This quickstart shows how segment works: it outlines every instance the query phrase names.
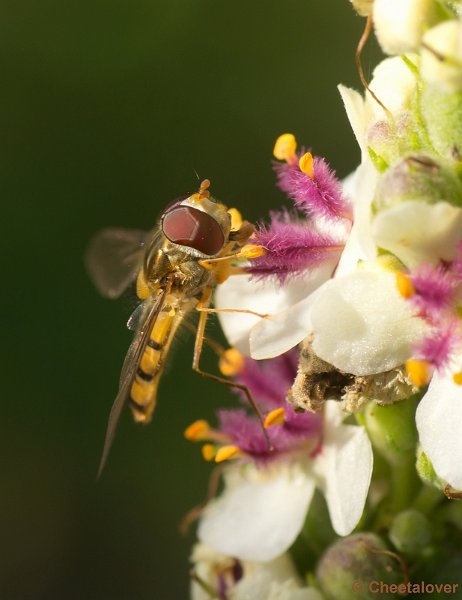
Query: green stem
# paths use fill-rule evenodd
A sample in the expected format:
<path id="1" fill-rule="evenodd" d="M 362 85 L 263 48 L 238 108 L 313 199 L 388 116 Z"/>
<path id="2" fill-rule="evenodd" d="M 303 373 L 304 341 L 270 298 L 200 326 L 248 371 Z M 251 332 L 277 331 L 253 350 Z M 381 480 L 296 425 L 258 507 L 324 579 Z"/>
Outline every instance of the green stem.
<path id="1" fill-rule="evenodd" d="M 390 502 L 390 509 L 394 515 L 409 507 L 415 494 L 419 481 L 415 468 L 415 462 L 413 457 L 398 464 L 391 465 L 391 472 L 392 486 Z"/>

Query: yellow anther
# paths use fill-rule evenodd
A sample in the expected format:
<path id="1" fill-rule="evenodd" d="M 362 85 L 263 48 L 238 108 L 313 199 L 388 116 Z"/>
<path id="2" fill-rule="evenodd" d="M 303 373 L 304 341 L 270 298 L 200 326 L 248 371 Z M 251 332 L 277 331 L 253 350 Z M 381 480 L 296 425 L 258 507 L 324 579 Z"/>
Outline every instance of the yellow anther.
<path id="1" fill-rule="evenodd" d="M 294 134 L 286 133 L 279 136 L 276 141 L 273 151 L 274 157 L 279 160 L 284 160 L 290 162 L 294 161 L 296 158 L 295 150 L 296 151 L 297 144 Z"/>
<path id="2" fill-rule="evenodd" d="M 229 215 L 230 213 L 231 219 L 231 231 L 235 231 L 239 230 L 242 225 L 242 217 L 240 212 L 235 208 L 231 208 L 227 211 Z"/>
<path id="3" fill-rule="evenodd" d="M 407 299 L 411 297 L 415 294 L 415 290 L 410 279 L 408 275 L 399 270 L 396 274 L 396 282 L 399 292 L 403 298 Z"/>
<path id="4" fill-rule="evenodd" d="M 302 172 L 306 174 L 309 178 L 313 178 L 314 174 L 313 165 L 313 157 L 311 153 L 307 152 L 300 158 L 299 163 L 299 167 Z"/>
<path id="5" fill-rule="evenodd" d="M 227 377 L 233 376 L 241 372 L 244 367 L 244 357 L 238 350 L 234 348 L 230 348 L 225 351 L 220 357 L 219 364 L 219 369 L 222 374 Z"/>
<path id="6" fill-rule="evenodd" d="M 210 430 L 210 427 L 207 421 L 203 420 L 197 420 L 187 427 L 184 433 L 184 437 L 189 441 L 200 441 L 204 440 L 208 438 L 208 434 Z"/>
<path id="7" fill-rule="evenodd" d="M 462 372 L 458 372 L 453 374 L 453 379 L 454 383 L 458 385 L 462 385 Z"/>
<path id="8" fill-rule="evenodd" d="M 262 256 L 266 254 L 266 249 L 262 246 L 257 245 L 253 244 L 248 244 L 241 249 L 239 255 L 244 258 L 256 258 Z"/>
<path id="9" fill-rule="evenodd" d="M 220 463 L 228 460 L 237 456 L 241 453 L 239 447 L 232 445 L 226 445 L 218 449 L 215 456 L 215 462 Z"/>
<path id="10" fill-rule="evenodd" d="M 428 362 L 423 360 L 409 359 L 405 364 L 406 370 L 408 375 L 411 380 L 416 386 L 421 387 L 425 385 L 429 382 L 430 378 L 430 366 Z"/>
<path id="11" fill-rule="evenodd" d="M 205 461 L 209 462 L 212 461 L 215 457 L 217 452 L 217 448 L 212 444 L 204 444 L 201 449 L 202 455 Z"/>
<path id="12" fill-rule="evenodd" d="M 264 427 L 267 428 L 274 425 L 282 425 L 284 421 L 285 417 L 285 409 L 281 407 L 269 412 L 264 421 Z"/>

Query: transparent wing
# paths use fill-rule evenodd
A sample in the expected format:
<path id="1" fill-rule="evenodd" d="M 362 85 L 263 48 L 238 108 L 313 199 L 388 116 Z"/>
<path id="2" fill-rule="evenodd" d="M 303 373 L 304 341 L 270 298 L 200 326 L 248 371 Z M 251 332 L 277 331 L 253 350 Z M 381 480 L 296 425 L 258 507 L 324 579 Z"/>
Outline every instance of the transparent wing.
<path id="1" fill-rule="evenodd" d="M 143 303 L 144 309 L 144 314 L 140 323 L 140 327 L 133 340 L 126 355 L 122 369 L 119 385 L 119 390 L 110 412 L 103 449 L 97 476 L 99 478 L 104 467 L 112 444 L 121 414 L 129 395 L 132 383 L 138 369 L 140 361 L 154 323 L 164 303 L 166 294 L 165 289 L 161 289 L 156 296 L 149 298 Z"/>
<path id="2" fill-rule="evenodd" d="M 94 236 L 90 242 L 85 255 L 85 261 L 88 272 L 98 291 L 105 297 L 112 299 L 119 297 L 135 278 L 141 264 L 145 246 L 150 242 L 151 233 L 138 230 L 130 230 L 118 228 L 109 228 L 101 231 Z"/>

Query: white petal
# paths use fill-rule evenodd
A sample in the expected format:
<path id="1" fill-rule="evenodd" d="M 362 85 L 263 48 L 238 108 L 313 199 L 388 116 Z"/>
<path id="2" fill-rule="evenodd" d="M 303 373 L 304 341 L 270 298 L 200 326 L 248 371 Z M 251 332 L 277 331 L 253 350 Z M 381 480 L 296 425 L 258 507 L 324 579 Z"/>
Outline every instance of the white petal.
<path id="1" fill-rule="evenodd" d="M 457 242 L 462 239 L 462 210 L 445 202 L 440 202 L 431 205 L 421 201 L 406 201 L 379 213 L 373 223 L 373 234 L 377 245 L 395 254 L 407 267 L 411 268 L 423 262 L 430 262 L 435 263 L 442 259 L 448 261 L 454 259 Z"/>
<path id="2" fill-rule="evenodd" d="M 391 113 L 396 114 L 409 108 L 410 101 L 416 87 L 417 81 L 416 77 L 404 61 L 400 55 L 395 57 L 388 58 L 380 62 L 378 66 L 374 69 L 373 77 L 370 83 L 370 87 L 375 94 Z M 366 94 L 366 104 L 375 115 L 377 119 L 386 119 L 387 117 L 382 107 L 374 100 L 370 94 Z M 409 55 L 410 60 L 414 62 L 416 59 L 415 55 Z"/>
<path id="3" fill-rule="evenodd" d="M 458 490 L 462 490 L 462 387 L 453 383 L 449 377 L 443 377 L 435 374 L 432 379 L 427 392 L 419 403 L 416 414 L 416 421 L 421 445 L 424 451 L 429 457 L 438 476 Z"/>
<path id="4" fill-rule="evenodd" d="M 355 172 L 353 176 L 353 181 L 348 181 L 348 193 L 353 197 L 354 213 L 354 223 L 335 273 L 335 277 L 343 276 L 350 273 L 355 270 L 358 261 L 373 260 L 377 254 L 375 243 L 372 237 L 370 221 L 371 206 L 375 193 L 378 176 L 376 171 L 369 159 L 366 159 Z"/>
<path id="5" fill-rule="evenodd" d="M 310 308 L 322 284 L 330 278 L 335 267 L 335 262 L 330 262 L 308 273 L 304 280 L 304 294 L 303 299 L 273 316 L 259 321 L 252 329 L 250 333 L 250 351 L 252 358 L 259 360 L 274 357 L 284 353 L 294 347 L 304 339 L 311 330 Z"/>
<path id="6" fill-rule="evenodd" d="M 218 551 L 244 560 L 268 562 L 287 550 L 301 531 L 314 490 L 314 482 L 302 469 L 290 470 L 282 466 L 271 471 L 262 470 L 258 471 L 249 464 L 248 468 L 239 472 L 235 471 L 222 496 L 210 503 L 205 510 L 198 529 L 199 539 Z"/>
<path id="7" fill-rule="evenodd" d="M 374 271 L 358 271 L 347 276 L 329 281 L 323 287 L 311 308 L 311 317 L 314 336 L 313 350 L 321 358 L 343 371 L 357 375 L 367 375 L 386 371 L 404 363 L 410 357 L 412 344 L 418 340 L 423 330 L 422 320 L 412 316 L 410 305 L 399 294 L 393 274 L 380 270 Z"/>
<path id="8" fill-rule="evenodd" d="M 366 130 L 368 119 L 363 98 L 357 91 L 339 84 L 338 88 L 351 126 L 359 146 L 364 156 L 367 151 L 365 139 Z"/>
<path id="9" fill-rule="evenodd" d="M 282 286 L 276 281 L 269 280 L 257 282 L 248 275 L 237 275 L 231 277 L 217 288 L 215 295 L 215 307 L 223 309 L 241 309 L 252 310 L 262 314 L 275 314 L 294 304 L 301 299 L 305 297 L 310 286 L 310 276 L 293 279 L 288 281 L 286 285 Z M 252 327 L 261 320 L 258 316 L 229 312 L 231 313 L 219 313 L 219 320 L 225 334 L 231 346 L 235 347 L 245 355 L 250 355 L 249 334 Z"/>
<path id="10" fill-rule="evenodd" d="M 362 515 L 370 483 L 372 473 L 373 457 L 371 444 L 364 428 L 359 426 L 345 425 L 327 425 L 325 432 L 324 444 L 321 452 L 314 461 L 314 469 L 320 480 L 320 486 L 324 492 L 334 530 L 340 535 L 348 535 L 354 529 Z"/>
<path id="11" fill-rule="evenodd" d="M 430 26 L 436 22 L 438 17 L 437 4 L 432 0 L 375 0 L 373 7 L 373 17 L 377 38 L 384 52 L 388 54 L 400 54 L 414 50 L 418 50 L 422 34 Z"/>
<path id="12" fill-rule="evenodd" d="M 267 563 L 244 563 L 244 577 L 230 590 L 229 595 L 230 600 L 268 600 L 273 597 L 273 590 L 277 590 L 286 589 L 295 590 L 300 587 L 300 581 L 294 565 L 289 555 L 286 553 Z M 279 596 L 274 596 L 274 598 L 279 598 Z"/>
<path id="13" fill-rule="evenodd" d="M 443 22 L 428 30 L 423 37 L 424 46 L 422 46 L 421 54 L 422 58 L 421 63 L 421 75 L 424 80 L 439 87 L 444 91 L 448 93 L 457 93 L 461 91 L 462 87 L 462 73 L 460 67 L 460 62 L 462 57 L 460 45 L 461 31 L 461 24 L 459 20 L 449 20 Z M 445 60 L 441 60 L 441 56 L 445 56 Z"/>

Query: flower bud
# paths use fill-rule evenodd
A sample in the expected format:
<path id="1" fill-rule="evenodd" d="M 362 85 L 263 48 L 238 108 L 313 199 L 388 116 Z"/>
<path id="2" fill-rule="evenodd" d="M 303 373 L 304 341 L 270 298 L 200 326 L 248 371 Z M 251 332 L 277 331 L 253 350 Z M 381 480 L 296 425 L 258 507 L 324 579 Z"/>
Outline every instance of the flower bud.
<path id="1" fill-rule="evenodd" d="M 430 524 L 427 518 L 421 512 L 411 509 L 402 512 L 396 515 L 391 525 L 389 535 L 390 539 L 396 548 L 398 552 L 411 556 L 415 556 L 421 554 L 426 550 L 431 538 Z"/>
<path id="2" fill-rule="evenodd" d="M 350 0 L 356 12 L 361 16 L 368 16 L 372 14 L 372 9 L 374 0 Z"/>
<path id="3" fill-rule="evenodd" d="M 379 181 L 376 195 L 375 204 L 377 211 L 383 210 L 405 201 L 418 199 L 431 204 L 441 201 L 446 201 L 452 204 L 462 206 L 462 184 L 454 169 L 443 163 L 423 154 L 412 154 L 402 159 L 384 173 Z"/>
<path id="4" fill-rule="evenodd" d="M 370 533 L 359 533 L 340 539 L 325 552 L 319 563 L 317 571 L 317 578 L 324 596 L 328 600 L 356 600 L 360 599 L 365 600 L 380 600 L 394 598 L 393 594 L 383 594 L 370 588 L 371 582 L 402 583 L 404 578 L 398 562 L 388 555 L 386 545 L 377 535 Z"/>
<path id="5" fill-rule="evenodd" d="M 383 51 L 387 54 L 400 54 L 410 51 L 418 50 L 421 38 L 425 31 L 440 20 L 443 15 L 439 15 L 439 8 L 436 0 L 375 0 L 373 7 L 373 15 L 376 34 Z"/>
<path id="6" fill-rule="evenodd" d="M 462 52 L 461 25 L 460 21 L 452 19 L 439 24 L 427 31 L 423 37 L 423 43 L 421 51 L 421 73 L 423 80 L 436 86 L 442 91 L 449 93 L 454 93 L 462 91 Z"/>
<path id="7" fill-rule="evenodd" d="M 417 55 L 412 54 L 404 58 L 400 56 L 387 58 L 381 61 L 374 70 L 372 79 L 369 85 L 370 88 L 378 98 L 391 113 L 395 115 L 408 108 L 413 94 L 416 89 L 417 83 L 416 73 L 411 68 L 410 64 L 416 63 L 418 59 Z M 378 118 L 382 119 L 386 116 L 383 109 L 368 92 L 365 96 L 366 107 L 372 111 Z"/>
<path id="8" fill-rule="evenodd" d="M 462 91 L 458 93 L 448 93 L 442 90 L 437 86 L 428 84 L 423 86 L 420 101 L 420 108 L 422 117 L 431 143 L 439 154 L 447 159 L 460 162 L 462 154 Z"/>
<path id="9" fill-rule="evenodd" d="M 415 421 L 416 398 L 411 398 L 390 405 L 380 406 L 372 402 L 367 405 L 364 413 L 366 428 L 373 444 L 382 455 L 393 465 L 400 465 L 406 462 L 414 454 L 417 436 Z"/>

